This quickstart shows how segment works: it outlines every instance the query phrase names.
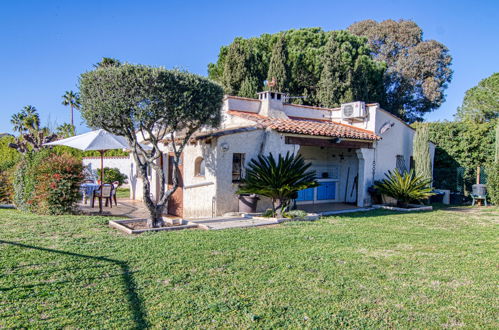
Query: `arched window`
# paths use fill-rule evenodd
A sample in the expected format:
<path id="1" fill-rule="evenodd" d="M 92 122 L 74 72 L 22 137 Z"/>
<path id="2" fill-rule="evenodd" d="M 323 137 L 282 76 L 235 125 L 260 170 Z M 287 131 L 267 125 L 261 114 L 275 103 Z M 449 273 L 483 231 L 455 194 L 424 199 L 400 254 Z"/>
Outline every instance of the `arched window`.
<path id="1" fill-rule="evenodd" d="M 194 175 L 197 176 L 205 176 L 205 160 L 201 157 L 197 157 L 195 161 L 195 168 Z"/>

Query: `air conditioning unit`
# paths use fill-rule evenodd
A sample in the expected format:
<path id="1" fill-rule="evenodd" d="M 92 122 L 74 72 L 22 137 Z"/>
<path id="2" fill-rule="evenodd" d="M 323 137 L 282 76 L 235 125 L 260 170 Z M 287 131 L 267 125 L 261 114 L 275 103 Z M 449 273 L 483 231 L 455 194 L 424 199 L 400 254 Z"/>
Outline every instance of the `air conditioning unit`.
<path id="1" fill-rule="evenodd" d="M 359 101 L 355 102 L 347 103 L 341 105 L 341 113 L 342 119 L 349 120 L 363 120 L 367 115 L 366 107 L 365 106 L 365 102 Z"/>

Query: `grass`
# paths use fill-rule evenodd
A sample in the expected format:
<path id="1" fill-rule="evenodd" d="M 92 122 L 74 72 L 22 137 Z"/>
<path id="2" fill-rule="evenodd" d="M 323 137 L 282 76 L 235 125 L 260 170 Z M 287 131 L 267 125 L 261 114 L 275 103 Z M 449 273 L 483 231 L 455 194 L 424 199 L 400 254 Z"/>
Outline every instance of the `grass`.
<path id="1" fill-rule="evenodd" d="M 118 198 L 122 198 L 129 199 L 130 197 L 130 189 L 128 188 L 118 188 L 116 192 L 116 197 Z"/>
<path id="2" fill-rule="evenodd" d="M 300 327 L 313 328 L 347 327 L 358 328 L 432 328 L 449 327 L 498 328 L 498 230 L 499 208 L 490 208 L 469 212 L 461 212 L 443 209 L 428 213 L 399 214 L 384 210 L 326 218 L 315 222 L 293 222 L 272 227 L 215 231 L 191 230 L 127 236 L 107 227 L 108 218 L 76 216 L 42 217 L 20 213 L 14 210 L 0 210 L 0 328 L 140 328 L 150 326 L 161 328 L 250 328 Z"/>

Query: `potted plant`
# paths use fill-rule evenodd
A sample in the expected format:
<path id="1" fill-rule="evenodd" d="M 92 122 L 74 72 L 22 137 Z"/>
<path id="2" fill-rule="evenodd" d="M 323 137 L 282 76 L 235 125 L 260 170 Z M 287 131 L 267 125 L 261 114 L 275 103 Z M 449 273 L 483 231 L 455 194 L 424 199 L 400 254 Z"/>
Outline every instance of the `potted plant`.
<path id="1" fill-rule="evenodd" d="M 401 173 L 397 170 L 393 171 L 389 171 L 385 174 L 386 178 L 378 182 L 375 186 L 381 193 L 395 199 L 398 207 L 404 208 L 408 208 L 410 202 L 425 200 L 433 195 L 430 185 L 431 180 L 415 175 L 414 171 Z"/>
<path id="2" fill-rule="evenodd" d="M 288 152 L 285 156 L 279 155 L 278 159 L 275 159 L 271 152 L 268 156 L 259 155 L 257 159 L 252 159 L 246 172 L 246 176 L 241 185 L 238 191 L 239 194 L 257 194 L 262 196 L 269 197 L 272 201 L 272 212 L 277 217 L 282 217 L 282 213 L 288 209 L 291 201 L 296 197 L 298 191 L 312 187 L 318 186 L 315 176 L 315 171 L 309 170 L 311 163 L 305 163 L 304 159 L 299 155 L 295 155 Z"/>

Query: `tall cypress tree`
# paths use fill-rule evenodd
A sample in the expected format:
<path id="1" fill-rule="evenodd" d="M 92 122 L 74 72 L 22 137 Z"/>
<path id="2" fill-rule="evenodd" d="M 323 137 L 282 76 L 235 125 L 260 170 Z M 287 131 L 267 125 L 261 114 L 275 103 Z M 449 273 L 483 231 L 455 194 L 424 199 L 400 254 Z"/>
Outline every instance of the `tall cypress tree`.
<path id="1" fill-rule="evenodd" d="M 242 40 L 236 41 L 229 47 L 225 61 L 222 79 L 223 85 L 226 93 L 232 95 L 237 95 L 245 78 L 247 78 L 249 74 L 249 67 L 250 57 L 249 50 Z"/>
<path id="2" fill-rule="evenodd" d="M 420 176 L 426 179 L 432 179 L 432 171 L 430 154 L 429 141 L 429 128 L 427 124 L 420 124 L 417 128 L 414 136 L 413 145 L 413 156 L 415 164 L 415 169 L 416 175 Z"/>
<path id="3" fill-rule="evenodd" d="M 289 83 L 288 57 L 285 35 L 281 34 L 278 38 L 273 48 L 268 70 L 267 79 L 269 82 L 275 79 L 275 86 L 270 86 L 270 90 L 275 91 L 284 92 L 288 91 Z"/>
<path id="4" fill-rule="evenodd" d="M 495 144 L 495 161 L 498 162 L 499 162 L 499 119 L 497 119 L 496 127 Z"/>
<path id="5" fill-rule="evenodd" d="M 348 72 L 343 72 L 342 57 L 340 45 L 336 40 L 334 35 L 332 34 L 325 46 L 323 57 L 322 56 L 323 67 L 318 86 L 318 100 L 320 104 L 326 107 L 332 107 L 337 106 L 341 103 L 340 99 L 344 99 L 343 95 L 345 91 L 345 86 L 349 76 Z"/>

